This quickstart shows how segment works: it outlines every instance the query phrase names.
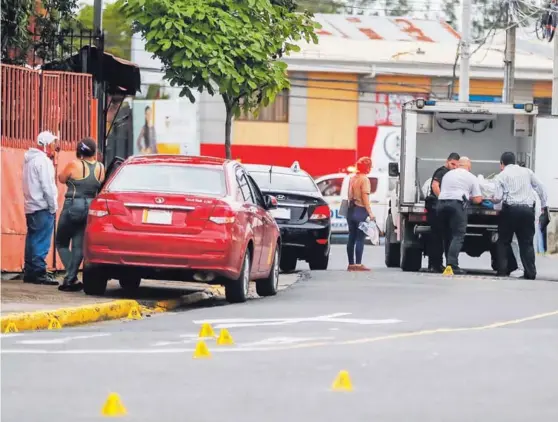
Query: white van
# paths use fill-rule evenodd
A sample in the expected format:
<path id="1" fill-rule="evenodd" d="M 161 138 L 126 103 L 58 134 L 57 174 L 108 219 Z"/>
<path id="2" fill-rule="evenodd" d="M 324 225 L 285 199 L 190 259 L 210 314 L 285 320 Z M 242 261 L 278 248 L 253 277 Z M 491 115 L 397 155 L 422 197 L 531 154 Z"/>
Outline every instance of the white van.
<path id="1" fill-rule="evenodd" d="M 332 234 L 348 234 L 348 225 L 345 217 L 339 215 L 339 209 L 343 198 L 347 198 L 350 179 L 355 173 L 337 173 L 323 176 L 316 179 L 316 183 L 324 198 L 329 204 L 331 212 L 331 220 Z M 394 182 L 390 183 L 390 178 L 387 171 L 372 170 L 368 176 L 371 183 L 371 189 L 370 202 L 372 211 L 376 217 L 376 219 L 379 229 L 384 233 L 387 214 L 390 188 L 394 188 Z"/>

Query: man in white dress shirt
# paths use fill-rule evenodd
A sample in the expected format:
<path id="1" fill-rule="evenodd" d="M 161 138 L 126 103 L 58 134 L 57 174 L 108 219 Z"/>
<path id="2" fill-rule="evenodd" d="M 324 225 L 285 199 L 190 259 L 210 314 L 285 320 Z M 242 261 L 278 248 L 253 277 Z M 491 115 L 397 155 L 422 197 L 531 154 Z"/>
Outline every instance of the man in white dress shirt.
<path id="1" fill-rule="evenodd" d="M 534 280 L 536 276 L 535 255 L 533 240 L 535 233 L 535 206 L 537 193 L 540 199 L 543 215 L 548 212 L 547 207 L 547 193 L 541 182 L 530 169 L 517 165 L 515 154 L 511 152 L 504 152 L 501 157 L 501 172 L 496 178 L 496 190 L 493 202 L 503 202 L 498 229 L 498 275 L 508 276 L 508 256 L 506 252 L 511 244 L 514 234 L 517 236 L 522 264 L 524 269 L 524 278 Z"/>
<path id="2" fill-rule="evenodd" d="M 463 245 L 465 238 L 468 218 L 467 213 L 467 202 L 478 204 L 482 202 L 482 194 L 478 178 L 471 173 L 471 160 L 467 157 L 461 157 L 458 164 L 458 168 L 450 171 L 444 176 L 437 205 L 437 213 L 443 234 L 446 252 L 447 266 L 451 267 L 454 274 L 464 274 L 465 272 L 459 268 L 458 261 L 458 257 Z"/>

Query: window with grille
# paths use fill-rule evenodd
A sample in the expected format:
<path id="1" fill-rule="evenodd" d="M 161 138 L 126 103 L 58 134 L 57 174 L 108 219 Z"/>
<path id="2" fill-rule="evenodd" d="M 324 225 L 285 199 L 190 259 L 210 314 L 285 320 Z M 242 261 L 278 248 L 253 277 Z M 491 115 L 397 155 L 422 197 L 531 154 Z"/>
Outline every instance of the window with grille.
<path id="1" fill-rule="evenodd" d="M 284 90 L 276 96 L 275 101 L 266 107 L 262 107 L 257 114 L 255 113 L 242 114 L 237 120 L 254 121 L 279 122 L 288 122 L 289 102 L 289 90 Z"/>

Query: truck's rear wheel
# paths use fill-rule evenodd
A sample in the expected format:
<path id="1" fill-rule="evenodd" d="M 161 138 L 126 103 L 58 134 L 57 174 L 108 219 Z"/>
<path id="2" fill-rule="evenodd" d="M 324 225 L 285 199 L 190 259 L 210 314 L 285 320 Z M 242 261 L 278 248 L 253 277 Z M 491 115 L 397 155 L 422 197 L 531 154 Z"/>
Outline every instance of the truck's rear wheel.
<path id="1" fill-rule="evenodd" d="M 417 272 L 421 269 L 422 263 L 422 249 L 414 247 L 404 247 L 402 244 L 401 251 L 401 263 L 400 265 L 402 270 L 408 272 Z"/>
<path id="2" fill-rule="evenodd" d="M 400 245 L 397 240 L 395 229 L 391 215 L 389 214 L 386 222 L 385 245 L 385 263 L 388 268 L 395 268 L 400 266 Z"/>

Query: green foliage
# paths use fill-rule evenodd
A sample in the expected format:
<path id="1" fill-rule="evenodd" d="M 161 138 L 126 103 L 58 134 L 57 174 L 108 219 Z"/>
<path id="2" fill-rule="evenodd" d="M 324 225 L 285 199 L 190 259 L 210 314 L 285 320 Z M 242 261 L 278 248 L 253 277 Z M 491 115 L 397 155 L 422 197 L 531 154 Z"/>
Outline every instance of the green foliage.
<path id="1" fill-rule="evenodd" d="M 103 30 L 105 38 L 104 41 L 105 51 L 121 58 L 129 60 L 131 57 L 131 48 L 132 24 L 131 20 L 124 18 L 118 6 L 114 3 L 107 3 L 103 11 Z M 77 15 L 77 20 L 78 24 L 81 29 L 93 29 L 94 7 L 91 5 L 85 5 L 79 11 Z"/>
<path id="2" fill-rule="evenodd" d="M 212 95 L 222 95 L 227 113 L 225 136 L 227 154 L 230 158 L 230 126 L 233 115 L 238 117 L 242 111 L 247 112 L 253 111 L 272 102 L 277 94 L 290 86 L 287 76 L 287 65 L 278 59 L 300 49 L 295 43 L 299 41 L 318 42 L 314 30 L 319 26 L 313 21 L 310 12 L 295 13 L 296 4 L 290 0 L 242 0 L 119 0 L 118 4 L 122 9 L 126 17 L 134 21 L 134 29 L 145 37 L 147 50 L 162 61 L 166 77 L 172 86 L 182 87 L 181 96 L 187 96 L 192 102 L 196 100 L 191 90 L 206 91 Z"/>
<path id="3" fill-rule="evenodd" d="M 2 23 L 2 62 L 6 63 L 19 64 L 25 63 L 28 52 L 34 51 L 39 58 L 47 61 L 57 56 L 62 43 L 58 35 L 59 27 L 62 22 L 72 20 L 74 10 L 77 6 L 77 0 L 44 0 L 40 2 L 41 7 L 33 0 L 2 0 L 1 6 Z M 35 22 L 34 34 L 30 32 L 29 27 L 32 17 Z M 34 41 L 33 34 L 39 35 Z"/>

